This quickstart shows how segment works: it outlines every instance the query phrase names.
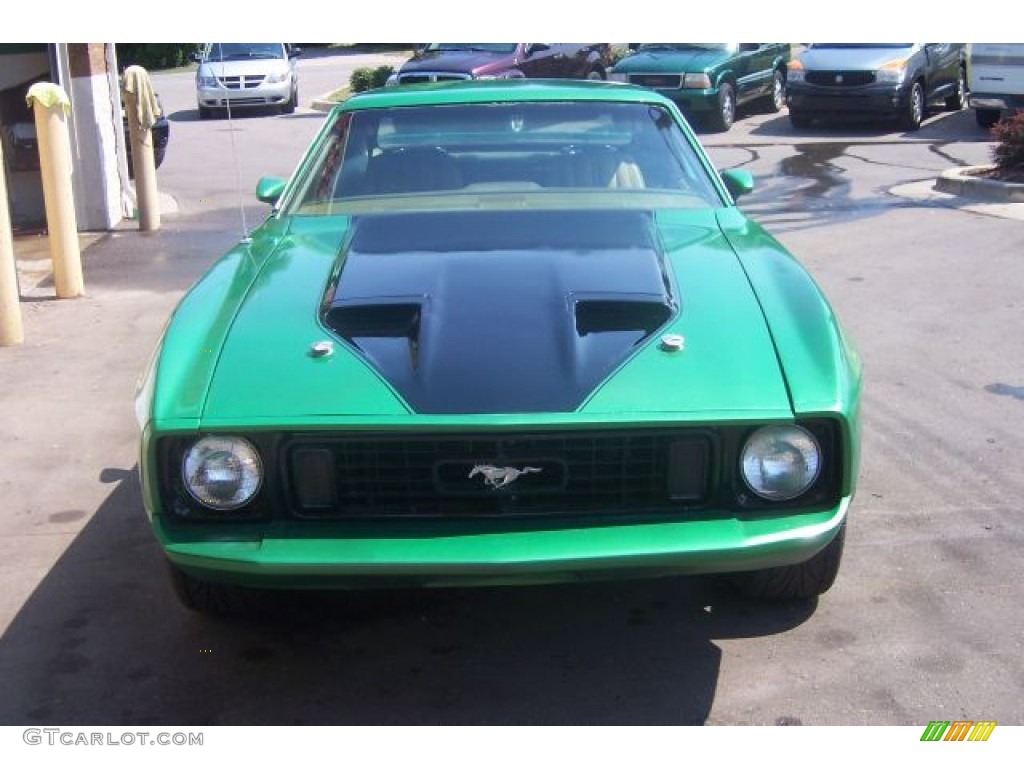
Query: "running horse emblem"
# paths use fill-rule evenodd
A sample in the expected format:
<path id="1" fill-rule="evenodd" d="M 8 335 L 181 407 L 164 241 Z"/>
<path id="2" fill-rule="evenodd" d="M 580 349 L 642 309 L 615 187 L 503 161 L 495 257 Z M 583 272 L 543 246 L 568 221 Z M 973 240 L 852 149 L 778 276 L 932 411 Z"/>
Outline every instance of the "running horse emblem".
<path id="1" fill-rule="evenodd" d="M 513 467 L 498 467 L 491 465 L 475 465 L 467 477 L 472 478 L 478 474 L 482 474 L 485 479 L 485 483 L 493 489 L 502 488 L 516 481 L 521 475 L 542 472 L 542 468 L 532 467 L 524 467 L 520 469 Z"/>

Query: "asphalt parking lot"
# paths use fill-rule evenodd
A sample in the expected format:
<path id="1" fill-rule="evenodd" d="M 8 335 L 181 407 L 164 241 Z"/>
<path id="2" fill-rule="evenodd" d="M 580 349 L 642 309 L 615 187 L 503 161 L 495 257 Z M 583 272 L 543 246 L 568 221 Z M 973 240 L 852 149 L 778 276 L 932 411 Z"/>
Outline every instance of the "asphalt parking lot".
<path id="1" fill-rule="evenodd" d="M 170 311 L 185 289 L 241 234 L 240 205 L 250 227 L 264 212 L 249 192 L 261 174 L 287 174 L 323 118 L 307 103 L 339 78 L 344 62 L 304 60 L 304 106 L 291 116 L 247 116 L 233 122 L 196 120 L 188 73 L 155 76 L 173 133 L 159 183 L 178 209 L 157 233 L 142 235 L 128 226 L 103 236 L 85 251 L 87 297 L 56 302 L 45 278 L 26 291 L 24 346 L 0 350 L 0 642 L 0 724 L 226 725 L 231 724 L 692 724 L 923 725 L 939 718 L 1024 724 L 1024 567 L 1021 563 L 1024 437 L 1018 428 L 1024 407 L 1024 298 L 1024 205 L 987 206 L 930 192 L 931 181 L 946 168 L 987 162 L 990 145 L 968 112 L 934 114 L 912 135 L 881 124 L 841 123 L 795 134 L 784 115 L 744 114 L 729 133 L 700 136 L 717 166 L 749 168 L 758 188 L 742 205 L 802 260 L 830 298 L 864 362 L 863 460 L 843 567 L 835 587 L 817 602 L 768 606 L 738 599 L 711 579 L 693 578 L 522 588 L 364 594 L 303 594 L 279 603 L 269 615 L 231 622 L 188 615 L 174 600 L 140 503 L 132 397 L 135 381 Z"/>

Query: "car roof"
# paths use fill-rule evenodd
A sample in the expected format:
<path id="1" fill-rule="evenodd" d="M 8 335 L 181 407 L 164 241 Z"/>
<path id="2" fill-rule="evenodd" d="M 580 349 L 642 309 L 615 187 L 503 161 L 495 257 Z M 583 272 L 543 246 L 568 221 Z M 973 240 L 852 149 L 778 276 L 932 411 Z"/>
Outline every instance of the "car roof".
<path id="1" fill-rule="evenodd" d="M 656 103 L 671 107 L 672 101 L 649 89 L 621 83 L 532 79 L 512 80 L 475 80 L 443 82 L 381 88 L 356 94 L 337 106 L 340 111 L 413 106 L 532 101 L 615 101 L 625 103 Z"/>

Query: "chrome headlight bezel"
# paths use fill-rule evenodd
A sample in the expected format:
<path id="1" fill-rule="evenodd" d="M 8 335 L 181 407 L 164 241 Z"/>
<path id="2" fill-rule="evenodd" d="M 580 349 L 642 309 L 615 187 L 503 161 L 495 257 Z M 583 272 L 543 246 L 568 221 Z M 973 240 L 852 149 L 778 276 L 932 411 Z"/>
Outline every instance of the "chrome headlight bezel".
<path id="1" fill-rule="evenodd" d="M 245 507 L 257 497 L 264 481 L 263 461 L 257 448 L 246 438 L 229 435 L 206 435 L 189 444 L 181 455 L 181 477 L 183 486 L 188 495 L 204 509 L 215 512 L 231 512 Z M 229 475 L 212 482 L 209 477 L 210 470 Z M 234 473 L 238 476 L 232 479 L 229 473 Z M 224 487 L 216 488 L 218 482 Z"/>
<path id="2" fill-rule="evenodd" d="M 748 436 L 739 455 L 739 474 L 746 488 L 761 499 L 770 502 L 789 502 L 799 498 L 813 488 L 821 476 L 826 459 L 818 439 L 810 430 L 795 424 L 780 424 L 761 427 Z"/>

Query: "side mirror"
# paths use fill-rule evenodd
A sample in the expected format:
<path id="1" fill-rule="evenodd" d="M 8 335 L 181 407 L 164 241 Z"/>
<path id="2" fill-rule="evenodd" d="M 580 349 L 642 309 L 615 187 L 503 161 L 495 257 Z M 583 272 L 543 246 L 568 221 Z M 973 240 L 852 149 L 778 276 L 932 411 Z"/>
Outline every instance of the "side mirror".
<path id="1" fill-rule="evenodd" d="M 742 52 L 748 52 L 756 50 L 762 46 L 758 43 L 739 43 L 739 50 Z"/>
<path id="2" fill-rule="evenodd" d="M 537 53 L 551 49 L 549 44 L 528 44 L 525 50 L 526 57 L 529 57 Z"/>
<path id="3" fill-rule="evenodd" d="M 259 201 L 273 205 L 278 201 L 286 185 L 286 180 L 278 177 L 263 177 L 257 182 L 256 195 Z"/>
<path id="4" fill-rule="evenodd" d="M 721 172 L 721 177 L 731 195 L 735 199 L 752 192 L 754 188 L 754 180 L 752 175 L 749 171 L 742 169 L 732 169 Z"/>
<path id="5" fill-rule="evenodd" d="M 201 62 L 202 58 L 202 53 L 197 51 L 193 51 L 189 57 L 191 61 L 196 62 Z"/>
<path id="6" fill-rule="evenodd" d="M 293 47 L 289 49 L 288 56 L 291 59 L 296 58 L 301 56 L 303 52 L 302 48 L 297 47 Z"/>

